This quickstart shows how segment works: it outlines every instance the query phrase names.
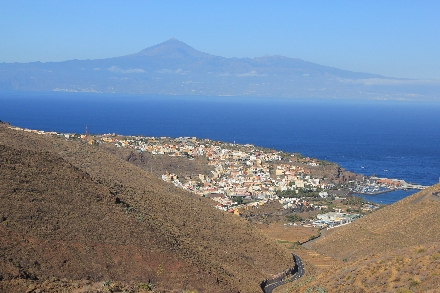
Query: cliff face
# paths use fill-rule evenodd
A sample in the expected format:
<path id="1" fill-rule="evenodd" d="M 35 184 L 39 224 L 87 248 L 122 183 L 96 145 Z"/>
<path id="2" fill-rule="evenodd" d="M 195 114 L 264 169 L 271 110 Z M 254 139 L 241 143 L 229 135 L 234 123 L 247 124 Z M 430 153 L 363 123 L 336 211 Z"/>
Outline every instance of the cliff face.
<path id="1" fill-rule="evenodd" d="M 292 262 L 289 254 L 242 219 L 214 209 L 204 199 L 171 186 L 145 171 L 105 151 L 81 141 L 68 141 L 60 137 L 50 137 L 8 129 L 6 125 L 0 125 L 0 260 L 0 289 L 24 288 L 29 284 L 64 278 L 74 280 L 88 279 L 93 282 L 109 280 L 132 284 L 151 283 L 165 291 L 189 289 L 204 292 L 258 292 L 262 280 L 291 266 Z"/>

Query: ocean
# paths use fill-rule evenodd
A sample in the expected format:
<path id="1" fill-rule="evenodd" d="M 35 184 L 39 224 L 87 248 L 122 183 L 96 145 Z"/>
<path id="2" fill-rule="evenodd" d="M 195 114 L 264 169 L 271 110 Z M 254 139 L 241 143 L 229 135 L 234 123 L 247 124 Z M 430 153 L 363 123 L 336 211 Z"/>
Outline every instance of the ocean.
<path id="1" fill-rule="evenodd" d="M 112 133 L 132 135 L 181 137 L 190 136 L 244 144 L 248 143 L 273 149 L 299 153 L 303 155 L 335 162 L 345 169 L 366 175 L 402 179 L 408 182 L 429 185 L 439 182 L 440 172 L 440 102 L 381 101 L 359 100 L 299 99 L 240 97 L 159 96 L 83 93 L 39 92 L 0 92 L 0 120 L 9 122 L 13 125 L 26 128 L 69 133 L 85 133 L 87 125 L 90 134 Z M 393 203 L 413 192 L 398 191 L 375 196 L 367 196 L 368 200 L 380 203 Z"/>

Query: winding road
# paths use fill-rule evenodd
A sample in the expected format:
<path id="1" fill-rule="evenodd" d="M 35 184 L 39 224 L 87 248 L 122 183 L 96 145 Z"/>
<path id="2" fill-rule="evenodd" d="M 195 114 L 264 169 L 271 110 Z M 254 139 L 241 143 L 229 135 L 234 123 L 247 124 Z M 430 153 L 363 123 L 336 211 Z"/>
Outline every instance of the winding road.
<path id="1" fill-rule="evenodd" d="M 305 272 L 304 266 L 300 257 L 295 254 L 292 254 L 295 263 L 294 267 L 282 273 L 277 277 L 273 279 L 263 281 L 261 284 L 261 287 L 264 293 L 272 293 L 275 288 L 282 285 L 296 280 L 303 276 Z M 290 275 L 292 275 L 290 277 L 286 277 Z"/>

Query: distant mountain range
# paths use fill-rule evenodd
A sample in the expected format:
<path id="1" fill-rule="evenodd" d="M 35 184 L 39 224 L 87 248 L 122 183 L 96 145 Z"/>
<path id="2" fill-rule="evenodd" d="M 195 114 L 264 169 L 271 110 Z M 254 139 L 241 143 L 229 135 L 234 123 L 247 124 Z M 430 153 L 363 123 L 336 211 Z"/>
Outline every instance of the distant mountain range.
<path id="1" fill-rule="evenodd" d="M 440 98 L 440 82 L 431 80 L 415 80 L 391 78 L 374 74 L 354 72 L 321 65 L 299 59 L 280 56 L 266 56 L 254 58 L 226 58 L 201 52 L 176 39 L 172 39 L 143 50 L 138 53 L 119 57 L 91 60 L 72 60 L 60 62 L 0 63 L 0 91 L 47 91 L 90 92 L 175 95 L 232 96 L 255 96 L 301 98 L 315 97 L 326 98 L 408 99 L 413 100 L 431 100 Z"/>

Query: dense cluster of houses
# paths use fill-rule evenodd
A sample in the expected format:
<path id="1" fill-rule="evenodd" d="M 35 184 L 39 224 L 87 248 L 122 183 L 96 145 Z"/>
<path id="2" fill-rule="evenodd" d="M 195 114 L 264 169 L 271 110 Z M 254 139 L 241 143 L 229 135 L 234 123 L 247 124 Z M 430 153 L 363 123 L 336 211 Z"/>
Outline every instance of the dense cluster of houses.
<path id="1" fill-rule="evenodd" d="M 108 134 L 94 138 L 101 142 L 111 143 L 118 147 L 126 147 L 135 149 L 141 152 L 147 152 L 153 155 L 163 155 L 185 157 L 190 160 L 202 155 L 208 159 L 208 164 L 214 167 L 209 177 L 203 174 L 181 178 L 176 174 L 165 173 L 160 177 L 165 181 L 169 182 L 178 187 L 199 195 L 210 198 L 217 202 L 217 208 L 224 210 L 233 210 L 238 205 L 245 201 L 247 206 L 257 206 L 263 204 L 268 200 L 278 200 L 277 191 L 297 191 L 306 188 L 323 190 L 333 188 L 333 184 L 321 182 L 320 178 L 313 178 L 309 170 L 303 167 L 286 163 L 286 154 L 273 150 L 258 148 L 250 144 L 241 145 L 214 141 L 207 139 L 199 139 L 192 137 L 171 138 L 167 137 L 146 137 L 138 136 L 122 137 L 112 134 Z M 303 209 L 312 209 L 321 208 L 302 200 L 298 200 L 298 202 L 285 204 L 284 207 L 294 210 L 299 207 Z M 319 160 L 305 158 L 305 165 L 319 166 Z M 324 198 L 328 196 L 328 192 L 322 191 L 319 195 Z M 295 154 L 287 154 L 292 158 Z"/>
<path id="2" fill-rule="evenodd" d="M 82 139 L 87 140 L 89 144 L 109 143 L 119 147 L 131 148 L 141 152 L 147 152 L 153 155 L 163 155 L 185 157 L 191 160 L 198 156 L 206 156 L 209 165 L 213 166 L 212 174 L 208 176 L 202 174 L 180 178 L 175 174 L 166 173 L 161 176 L 163 180 L 171 183 L 176 186 L 202 196 L 208 197 L 217 202 L 217 208 L 231 212 L 238 213 L 237 206 L 246 201 L 246 208 L 256 208 L 270 200 L 278 200 L 284 208 L 294 211 L 320 210 L 327 209 L 327 206 L 315 205 L 300 197 L 282 198 L 276 194 L 280 191 L 293 191 L 289 194 L 294 194 L 303 189 L 321 190 L 318 195 L 324 199 L 332 194 L 335 185 L 312 177 L 310 171 L 306 168 L 288 163 L 295 154 L 287 154 L 273 150 L 258 148 L 250 144 L 240 145 L 190 137 L 171 138 L 165 137 L 121 136 L 114 134 L 106 134 L 99 136 L 92 136 L 40 131 L 11 127 L 9 128 L 45 135 L 53 135 L 62 136 L 67 139 Z M 355 217 L 351 215 L 336 213 L 328 213 L 319 216 L 314 225 L 332 227 L 337 225 L 351 222 Z M 304 166 L 319 166 L 319 160 L 306 158 Z M 377 179 L 375 182 L 380 183 Z"/>
<path id="3" fill-rule="evenodd" d="M 318 205 L 311 202 L 303 198 L 282 198 L 278 200 L 285 210 L 286 209 L 292 210 L 294 212 L 303 212 L 313 210 L 324 210 L 328 209 L 328 205 Z"/>
<path id="4" fill-rule="evenodd" d="M 225 198 L 218 201 L 225 203 L 236 197 L 242 197 L 246 199 L 278 199 L 276 192 L 280 190 L 297 190 L 307 187 L 325 189 L 330 187 L 317 178 L 312 178 L 309 170 L 302 167 L 280 162 L 283 158 L 280 152 L 273 150 L 264 150 L 249 144 L 241 145 L 213 141 L 208 139 L 200 140 L 193 138 L 177 138 L 173 139 L 165 137 L 160 138 L 148 137 L 118 137 L 103 135 L 101 141 L 110 142 L 119 147 L 128 147 L 136 149 L 141 152 L 148 152 L 154 155 L 182 156 L 192 159 L 198 156 L 205 156 L 214 169 L 209 177 L 202 174 L 180 179 L 178 175 L 167 173 L 162 175 L 162 179 L 188 191 L 204 196 L 214 194 L 223 195 L 214 198 Z M 310 160 L 309 164 L 315 166 L 319 165 L 318 160 Z"/>

